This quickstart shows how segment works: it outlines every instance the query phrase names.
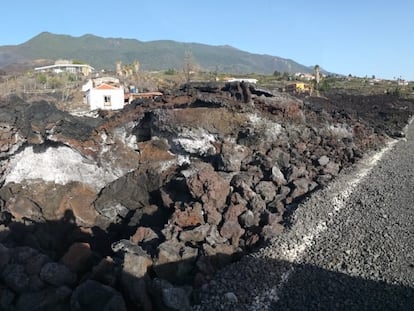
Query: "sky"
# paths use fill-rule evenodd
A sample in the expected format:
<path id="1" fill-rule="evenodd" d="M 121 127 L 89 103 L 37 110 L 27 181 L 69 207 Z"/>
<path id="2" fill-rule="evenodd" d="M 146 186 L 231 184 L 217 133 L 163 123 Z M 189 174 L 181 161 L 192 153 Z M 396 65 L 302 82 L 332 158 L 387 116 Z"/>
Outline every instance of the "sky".
<path id="1" fill-rule="evenodd" d="M 0 45 L 12 45 L 21 44 L 44 31 L 75 36 L 90 34 L 104 37 L 136 39 L 143 41 L 161 40 L 166 39 L 184 42 L 194 42 L 215 45 L 229 45 L 247 52 L 277 56 L 290 59 L 307 66 L 318 65 L 328 71 L 344 75 L 365 76 L 389 79 L 400 78 L 414 81 L 414 0 L 391 1 L 379 0 L 295 0 L 210 0 L 206 1 L 188 0 L 102 0 L 98 1 L 90 0 L 53 1 L 49 0 L 15 0 L 3 2 L 1 6 L 2 16 L 0 23 Z"/>

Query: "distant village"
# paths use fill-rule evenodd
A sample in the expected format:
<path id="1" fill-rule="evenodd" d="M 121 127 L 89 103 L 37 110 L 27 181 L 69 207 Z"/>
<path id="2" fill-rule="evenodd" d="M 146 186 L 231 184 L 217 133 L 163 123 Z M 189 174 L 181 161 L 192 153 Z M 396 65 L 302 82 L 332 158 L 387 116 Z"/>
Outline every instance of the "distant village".
<path id="1" fill-rule="evenodd" d="M 99 109 L 104 110 L 114 110 L 121 109 L 127 104 L 131 103 L 133 100 L 141 98 L 154 98 L 164 95 L 160 92 L 137 92 L 137 87 L 132 85 L 124 86 L 117 77 L 105 76 L 100 77 L 93 67 L 87 64 L 75 64 L 71 61 L 65 60 L 58 60 L 52 65 L 37 67 L 34 70 L 38 72 L 52 72 L 57 74 L 65 72 L 81 74 L 84 76 L 89 78 L 82 88 L 84 104 L 88 106 L 90 110 L 95 110 Z M 139 68 L 139 64 L 136 61 L 134 68 L 130 69 L 123 67 L 119 61 L 117 65 L 116 75 L 120 77 L 131 75 L 138 72 Z"/>
<path id="2" fill-rule="evenodd" d="M 84 107 L 90 110 L 118 110 L 138 99 L 153 99 L 164 95 L 158 91 L 145 92 L 141 90 L 135 85 L 125 83 L 128 79 L 126 78 L 138 75 L 140 65 L 138 61 L 128 65 L 124 65 L 120 62 L 116 62 L 116 67 L 115 76 L 106 75 L 104 72 L 98 72 L 92 66 L 82 63 L 78 63 L 68 60 L 58 60 L 53 64 L 34 68 L 34 72 L 47 72 L 56 74 L 65 73 L 71 73 L 83 76 L 87 82 L 81 86 Z M 326 77 L 324 74 L 320 73 L 318 65 L 316 65 L 314 74 L 308 73 L 296 73 L 290 76 L 287 83 L 282 86 L 279 90 L 285 92 L 302 95 L 313 95 L 314 90 L 314 86 L 319 84 L 320 80 Z M 241 77 L 236 78 L 232 77 L 225 77 L 218 80 L 226 82 L 239 82 L 243 81 L 251 84 L 255 84 L 259 81 L 253 78 Z M 369 85 L 376 85 L 381 83 L 382 79 L 377 79 L 373 76 L 369 81 Z M 408 85 L 408 81 L 401 79 L 397 79 L 397 86 L 403 87 Z M 349 75 L 348 79 L 353 78 Z"/>

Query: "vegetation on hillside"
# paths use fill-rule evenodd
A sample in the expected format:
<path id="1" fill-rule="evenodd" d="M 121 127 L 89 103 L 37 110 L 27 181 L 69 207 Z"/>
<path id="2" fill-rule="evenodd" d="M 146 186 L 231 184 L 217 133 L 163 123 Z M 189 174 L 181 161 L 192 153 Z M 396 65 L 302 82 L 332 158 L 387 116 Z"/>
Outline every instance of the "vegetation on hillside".
<path id="1" fill-rule="evenodd" d="M 336 76 L 332 75 L 321 77 L 318 85 L 315 80 L 311 81 L 301 79 L 290 73 L 275 71 L 271 74 L 260 74 L 256 73 L 238 74 L 222 73 L 216 69 L 211 71 L 205 70 L 201 67 L 191 53 L 187 53 L 183 60 L 182 68 L 169 68 L 164 71 L 149 72 L 141 69 L 132 75 L 120 77 L 122 83 L 127 87 L 131 85 L 135 87 L 138 92 L 156 91 L 167 92 L 172 89 L 176 89 L 185 82 L 198 82 L 225 81 L 230 78 L 246 78 L 257 79 L 257 86 L 272 91 L 283 91 L 287 85 L 299 81 L 310 84 L 314 90 L 320 92 L 313 92 L 314 96 L 322 96 L 334 94 L 369 95 L 388 94 L 403 98 L 414 98 L 414 81 L 406 85 L 401 85 L 395 80 L 382 80 L 371 77 Z M 43 99 L 52 101 L 62 110 L 87 109 L 83 103 L 81 88 L 88 78 L 80 74 L 66 73 L 46 73 L 31 70 L 21 74 L 12 74 L 5 72 L 0 73 L 0 97 L 12 94 L 16 94 L 28 101 Z M 103 74 L 116 76 L 116 72 L 112 71 Z M 137 63 L 142 63 L 141 60 L 133 60 Z M 84 63 L 80 59 L 78 63 Z"/>
<path id="2" fill-rule="evenodd" d="M 183 67 L 183 58 L 189 50 L 199 65 L 207 71 L 213 71 L 239 73 L 257 72 L 264 74 L 271 74 L 274 70 L 291 72 L 311 72 L 312 69 L 290 60 L 268 55 L 253 54 L 228 46 L 216 46 L 194 43 L 184 43 L 166 40 L 144 42 L 132 39 L 110 38 L 103 38 L 92 35 L 86 35 L 79 37 L 74 37 L 66 35 L 57 35 L 45 32 L 20 45 L 11 47 L 4 46 L 0 48 L 0 54 L 7 55 L 11 54 L 27 60 L 42 59 L 48 59 L 52 60 L 64 58 L 69 59 L 83 60 L 98 69 L 114 70 L 116 62 L 131 63 L 136 59 L 141 60 L 143 70 L 152 71 L 164 71 L 172 68 L 178 70 Z M 0 66 L 2 65 L 0 58 Z"/>

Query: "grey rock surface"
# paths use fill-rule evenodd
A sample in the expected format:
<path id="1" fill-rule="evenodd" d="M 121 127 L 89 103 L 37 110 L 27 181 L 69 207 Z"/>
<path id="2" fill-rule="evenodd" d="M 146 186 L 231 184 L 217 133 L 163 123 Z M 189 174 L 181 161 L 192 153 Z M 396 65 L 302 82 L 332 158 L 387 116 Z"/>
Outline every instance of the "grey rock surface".
<path id="1" fill-rule="evenodd" d="M 196 310 L 412 310 L 414 303 L 414 193 L 411 188 L 414 183 L 414 165 L 412 161 L 414 152 L 414 124 L 407 128 L 406 138 L 390 142 L 387 148 L 366 157 L 351 169 L 343 173 L 325 189 L 314 194 L 296 210 L 290 230 L 274 239 L 269 247 L 248 256 L 219 272 L 215 279 L 200 291 L 200 304 L 195 306 Z M 239 298 L 237 303 L 230 303 L 224 294 L 231 291 Z"/>

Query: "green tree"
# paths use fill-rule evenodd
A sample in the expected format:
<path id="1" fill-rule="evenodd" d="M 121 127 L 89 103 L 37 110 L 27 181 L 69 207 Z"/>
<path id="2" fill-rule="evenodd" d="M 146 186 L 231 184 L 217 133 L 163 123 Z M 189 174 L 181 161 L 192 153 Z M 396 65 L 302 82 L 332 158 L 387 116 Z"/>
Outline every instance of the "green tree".
<path id="1" fill-rule="evenodd" d="M 324 79 L 319 88 L 319 90 L 323 92 L 327 92 L 331 89 L 331 85 L 327 79 Z"/>
<path id="2" fill-rule="evenodd" d="M 282 78 L 284 80 L 290 80 L 290 74 L 289 73 L 285 71 L 284 73 L 283 71 Z"/>
<path id="3" fill-rule="evenodd" d="M 43 73 L 39 73 L 36 77 L 36 81 L 41 84 L 45 85 L 46 84 L 48 79 L 47 75 Z"/>
<path id="4" fill-rule="evenodd" d="M 63 83 L 60 78 L 57 77 L 53 77 L 48 80 L 48 84 L 50 88 L 55 89 L 61 88 L 63 85 Z"/>
<path id="5" fill-rule="evenodd" d="M 176 71 L 172 68 L 170 68 L 164 72 L 164 74 L 169 75 L 175 75 L 176 73 Z"/>

